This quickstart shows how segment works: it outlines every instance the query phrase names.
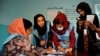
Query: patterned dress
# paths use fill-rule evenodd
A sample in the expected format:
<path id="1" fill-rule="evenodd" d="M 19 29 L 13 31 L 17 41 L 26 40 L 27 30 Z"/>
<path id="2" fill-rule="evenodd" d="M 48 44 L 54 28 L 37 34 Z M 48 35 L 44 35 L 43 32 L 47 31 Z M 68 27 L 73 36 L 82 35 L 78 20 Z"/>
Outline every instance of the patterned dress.
<path id="1" fill-rule="evenodd" d="M 3 56 L 22 56 L 20 55 L 24 56 L 22 55 L 27 56 L 42 56 L 40 55 L 44 52 L 42 51 L 45 51 L 45 49 L 32 46 L 25 38 L 25 37 L 19 35 L 13 38 L 3 46 L 3 53 L 2 51 Z"/>

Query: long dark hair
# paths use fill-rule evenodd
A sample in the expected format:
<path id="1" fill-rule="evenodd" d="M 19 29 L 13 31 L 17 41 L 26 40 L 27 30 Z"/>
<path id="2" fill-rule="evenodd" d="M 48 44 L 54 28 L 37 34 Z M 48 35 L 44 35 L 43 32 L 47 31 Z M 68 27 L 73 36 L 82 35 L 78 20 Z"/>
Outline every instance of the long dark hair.
<path id="1" fill-rule="evenodd" d="M 24 18 L 23 17 L 23 21 L 25 30 L 26 30 L 32 26 L 32 23 L 28 20 Z"/>
<path id="2" fill-rule="evenodd" d="M 37 30 L 40 36 L 42 36 L 46 31 L 47 30 L 45 17 L 41 14 L 38 14 L 34 16 L 34 29 L 38 29 Z M 38 17 L 43 17 L 43 18 L 45 22 L 45 23 L 44 27 L 41 27 L 39 26 L 37 21 Z"/>

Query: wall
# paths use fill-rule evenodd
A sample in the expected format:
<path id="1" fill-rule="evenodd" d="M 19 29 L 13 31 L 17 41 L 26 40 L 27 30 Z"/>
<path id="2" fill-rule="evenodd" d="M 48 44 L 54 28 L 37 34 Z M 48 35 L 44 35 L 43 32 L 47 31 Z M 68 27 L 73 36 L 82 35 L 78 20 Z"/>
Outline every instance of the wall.
<path id="1" fill-rule="evenodd" d="M 93 8 L 95 7 L 91 5 L 93 5 L 93 4 L 91 0 L 0 0 L 0 24 L 7 25 L 14 19 L 17 17 L 22 17 L 27 18 L 32 21 L 33 21 L 33 18 L 35 14 L 40 13 L 44 14 L 45 18 L 47 13 L 47 8 L 52 7 L 64 7 L 64 9 L 71 8 L 76 8 L 76 6 L 79 2 L 84 1 L 88 2 L 92 7 Z"/>

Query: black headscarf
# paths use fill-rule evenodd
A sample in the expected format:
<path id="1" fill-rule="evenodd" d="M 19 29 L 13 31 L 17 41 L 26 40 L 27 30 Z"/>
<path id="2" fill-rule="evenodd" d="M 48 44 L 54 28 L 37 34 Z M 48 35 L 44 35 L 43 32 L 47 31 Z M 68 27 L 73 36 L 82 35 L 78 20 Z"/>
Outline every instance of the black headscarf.
<path id="1" fill-rule="evenodd" d="M 77 6 L 76 10 L 79 14 L 78 9 L 82 9 L 85 13 L 85 15 L 84 16 L 80 15 L 81 19 L 83 18 L 83 21 L 86 16 L 87 15 L 92 13 L 91 9 L 88 3 L 84 2 L 80 2 Z"/>
<path id="2" fill-rule="evenodd" d="M 37 30 L 40 36 L 44 35 L 46 31 L 47 30 L 45 17 L 41 14 L 38 14 L 34 16 L 34 29 L 38 29 Z M 37 22 L 38 17 L 43 17 L 45 22 L 45 23 L 44 27 L 40 27 Z"/>

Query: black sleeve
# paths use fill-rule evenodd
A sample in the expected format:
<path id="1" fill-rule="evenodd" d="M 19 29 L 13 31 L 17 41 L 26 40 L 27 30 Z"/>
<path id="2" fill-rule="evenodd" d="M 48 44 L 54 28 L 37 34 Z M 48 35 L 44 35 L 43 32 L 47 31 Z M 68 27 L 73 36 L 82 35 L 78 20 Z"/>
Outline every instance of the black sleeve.
<path id="1" fill-rule="evenodd" d="M 48 33 L 48 42 L 51 42 L 52 41 L 53 33 L 51 30 L 52 29 L 50 29 Z M 50 23 L 50 28 L 51 28 L 51 24 Z"/>
<path id="2" fill-rule="evenodd" d="M 38 37 L 33 34 L 34 37 L 36 41 L 36 46 L 39 47 L 40 45 L 40 39 L 38 39 Z"/>
<path id="3" fill-rule="evenodd" d="M 80 30 L 79 28 L 78 21 L 76 24 L 76 32 L 79 34 L 84 34 L 82 32 L 84 28 L 84 24 Z"/>
<path id="4" fill-rule="evenodd" d="M 51 25 L 50 23 L 50 28 L 48 34 L 48 39 L 47 44 L 47 48 L 50 47 L 54 48 L 53 47 L 52 41 L 53 39 L 53 33 L 51 29 Z"/>
<path id="5" fill-rule="evenodd" d="M 93 23 L 94 24 L 95 24 L 98 29 L 99 27 L 99 20 L 96 14 L 94 14 L 95 16 Z"/>
<path id="6" fill-rule="evenodd" d="M 48 38 L 47 45 L 47 49 L 50 45 L 50 47 L 53 47 L 52 41 L 53 33 L 51 30 L 48 32 Z"/>

